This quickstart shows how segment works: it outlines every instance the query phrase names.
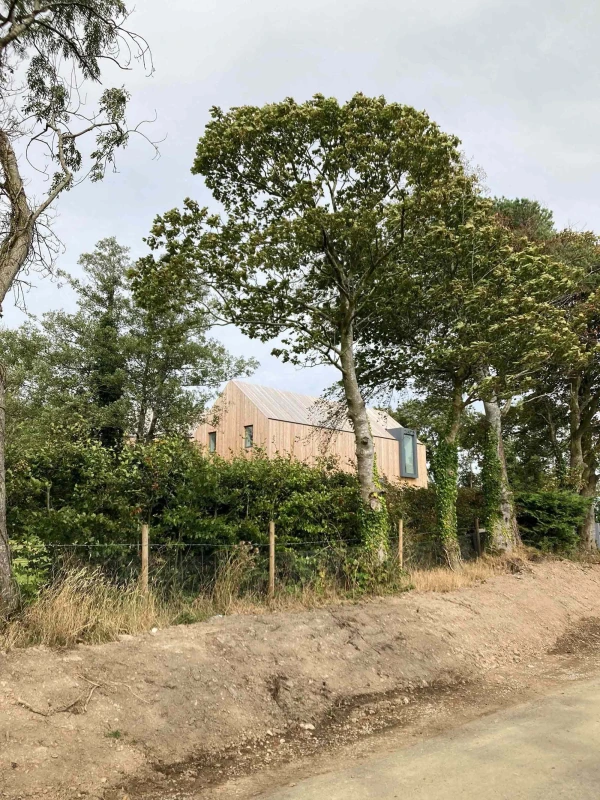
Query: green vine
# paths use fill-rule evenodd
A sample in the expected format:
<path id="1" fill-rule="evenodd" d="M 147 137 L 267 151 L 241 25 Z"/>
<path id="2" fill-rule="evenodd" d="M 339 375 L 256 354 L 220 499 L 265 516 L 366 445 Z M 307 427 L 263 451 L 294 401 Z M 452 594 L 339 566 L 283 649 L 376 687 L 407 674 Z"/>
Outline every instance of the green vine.
<path id="1" fill-rule="evenodd" d="M 451 567 L 458 565 L 461 560 L 460 549 L 457 534 L 457 516 L 456 507 L 458 491 L 458 448 L 456 444 L 441 440 L 432 459 L 432 470 L 436 487 L 436 502 L 437 532 L 440 549 L 444 558 Z"/>
<path id="2" fill-rule="evenodd" d="M 380 502 L 379 510 L 363 505 L 361 511 L 360 528 L 364 551 L 368 559 L 374 559 L 380 562 L 387 560 L 389 553 L 389 538 L 390 524 L 387 506 L 382 494 L 382 486 L 377 467 L 376 454 L 374 457 L 373 476 L 374 490 Z"/>

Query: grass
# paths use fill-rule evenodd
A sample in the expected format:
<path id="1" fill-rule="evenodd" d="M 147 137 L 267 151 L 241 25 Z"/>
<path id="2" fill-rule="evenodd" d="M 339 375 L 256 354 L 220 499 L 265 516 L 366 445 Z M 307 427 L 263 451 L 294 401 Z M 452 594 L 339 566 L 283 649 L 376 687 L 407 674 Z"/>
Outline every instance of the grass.
<path id="1" fill-rule="evenodd" d="M 0 634 L 0 646 L 5 649 L 35 645 L 44 645 L 50 647 L 69 647 L 81 642 L 93 644 L 117 639 L 122 634 L 132 634 L 171 624 L 184 607 L 184 601 L 162 599 L 153 592 L 143 593 L 135 583 L 124 587 L 115 586 L 97 569 L 93 570 L 82 568 L 67 572 L 55 583 L 42 590 L 34 601 L 24 606 L 20 613 L 8 623 Z M 194 622 L 204 617 L 206 610 L 199 605 L 195 608 L 189 603 L 188 613 L 195 611 Z"/>
<path id="2" fill-rule="evenodd" d="M 421 592 L 438 592 L 442 593 L 449 592 L 481 583 L 496 575 L 513 571 L 514 560 L 500 557 L 491 557 L 487 556 L 475 561 L 466 562 L 461 569 L 453 570 L 443 567 L 414 570 L 409 573 L 411 583 L 413 590 Z"/>
<path id="3" fill-rule="evenodd" d="M 390 594 L 408 590 L 423 592 L 448 592 L 480 583 L 496 575 L 519 569 L 523 561 L 516 557 L 487 557 L 464 564 L 463 568 L 453 571 L 446 568 L 415 569 L 403 576 L 396 574 L 394 579 L 372 584 L 367 591 L 364 586 L 343 584 L 331 577 L 319 575 L 310 583 L 279 585 L 275 598 L 268 600 L 262 591 L 253 591 L 248 585 L 248 576 L 253 564 L 246 550 L 225 559 L 218 571 L 210 591 L 195 598 L 172 595 L 165 597 L 154 591 L 142 592 L 136 583 L 118 586 L 108 580 L 99 569 L 80 568 L 67 571 L 53 584 L 43 589 L 36 598 L 0 629 L 0 650 L 40 645 L 53 648 L 71 647 L 79 643 L 93 644 L 116 640 L 122 634 L 136 634 L 177 624 L 195 623 L 217 614 L 263 613 L 267 610 L 291 611 L 315 608 L 355 600 L 366 595 Z"/>

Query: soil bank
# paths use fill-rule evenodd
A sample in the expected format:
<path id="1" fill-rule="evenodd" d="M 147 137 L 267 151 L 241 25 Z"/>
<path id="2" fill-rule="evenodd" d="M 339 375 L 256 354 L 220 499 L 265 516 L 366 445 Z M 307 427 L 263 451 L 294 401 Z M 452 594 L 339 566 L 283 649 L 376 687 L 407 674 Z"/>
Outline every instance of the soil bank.
<path id="1" fill-rule="evenodd" d="M 529 663 L 545 654 L 582 620 L 600 616 L 600 567 L 547 561 L 490 579 L 485 584 L 445 594 L 413 593 L 313 611 L 225 617 L 192 626 L 180 626 L 99 646 L 81 646 L 64 652 L 35 648 L 0 655 L 0 798 L 51 798 L 148 796 L 134 791 L 146 781 L 162 781 L 193 763 L 195 772 L 204 763 L 214 782 L 224 759 L 231 760 L 260 746 L 268 763 L 269 753 L 297 738 L 308 738 L 335 718 L 336 710 L 353 708 L 369 698 L 381 697 L 392 707 L 410 702 L 420 692 L 447 692 L 506 667 L 528 669 Z"/>

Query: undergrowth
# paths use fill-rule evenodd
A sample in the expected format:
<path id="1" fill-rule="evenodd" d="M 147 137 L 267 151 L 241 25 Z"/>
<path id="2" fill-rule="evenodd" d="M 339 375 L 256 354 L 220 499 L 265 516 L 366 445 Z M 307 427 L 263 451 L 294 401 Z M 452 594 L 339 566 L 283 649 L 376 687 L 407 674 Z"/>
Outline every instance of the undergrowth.
<path id="1" fill-rule="evenodd" d="M 95 644 L 115 640 L 125 634 L 137 634 L 172 625 L 195 623 L 216 615 L 302 610 L 356 600 L 362 597 L 396 593 L 409 590 L 447 592 L 482 582 L 495 575 L 520 568 L 518 557 L 488 557 L 467 563 L 459 570 L 440 568 L 402 572 L 391 558 L 388 570 L 371 576 L 366 585 L 363 567 L 341 577 L 322 572 L 309 581 L 299 584 L 279 583 L 274 597 L 269 599 L 252 585 L 253 553 L 249 548 L 241 548 L 223 560 L 209 590 L 195 597 L 172 593 L 166 595 L 156 588 L 144 593 L 135 581 L 121 586 L 113 583 L 97 568 L 69 568 L 0 628 L 0 650 L 42 645 L 54 648 L 71 647 L 79 643 Z"/>

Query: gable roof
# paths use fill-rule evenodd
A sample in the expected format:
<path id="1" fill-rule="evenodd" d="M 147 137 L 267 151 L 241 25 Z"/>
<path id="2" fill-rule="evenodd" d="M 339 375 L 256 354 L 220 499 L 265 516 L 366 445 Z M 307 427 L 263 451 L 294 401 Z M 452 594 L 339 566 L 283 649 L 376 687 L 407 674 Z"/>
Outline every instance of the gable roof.
<path id="1" fill-rule="evenodd" d="M 316 427 L 352 432 L 352 427 L 346 413 L 340 408 L 337 419 L 335 417 L 339 404 L 315 397 L 272 388 L 234 379 L 232 382 L 267 418 Z M 401 429 L 398 422 L 385 412 L 368 407 L 367 412 L 373 436 L 382 438 L 393 439 L 398 437 L 389 431 Z"/>

